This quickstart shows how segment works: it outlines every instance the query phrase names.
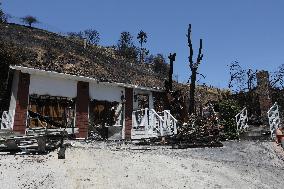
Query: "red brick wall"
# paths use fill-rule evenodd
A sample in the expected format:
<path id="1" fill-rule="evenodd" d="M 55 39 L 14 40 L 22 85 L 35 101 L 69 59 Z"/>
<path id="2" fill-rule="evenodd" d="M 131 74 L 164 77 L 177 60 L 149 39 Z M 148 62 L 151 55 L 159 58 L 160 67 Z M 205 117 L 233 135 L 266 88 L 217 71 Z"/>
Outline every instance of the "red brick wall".
<path id="1" fill-rule="evenodd" d="M 132 121 L 133 102 L 133 89 L 131 88 L 125 88 L 125 139 L 131 139 L 131 135 Z"/>
<path id="2" fill-rule="evenodd" d="M 27 113 L 29 94 L 29 89 L 30 79 L 30 75 L 26 73 L 21 73 L 20 71 L 19 76 L 19 78 L 17 96 L 16 105 L 14 121 L 14 125 L 13 130 L 22 134 L 25 134 L 26 124 Z"/>
<path id="3" fill-rule="evenodd" d="M 76 127 L 80 128 L 79 129 L 79 133 L 75 136 L 78 138 L 86 138 L 88 135 L 88 115 L 89 97 L 89 83 L 79 81 L 77 84 L 77 89 L 76 108 Z"/>

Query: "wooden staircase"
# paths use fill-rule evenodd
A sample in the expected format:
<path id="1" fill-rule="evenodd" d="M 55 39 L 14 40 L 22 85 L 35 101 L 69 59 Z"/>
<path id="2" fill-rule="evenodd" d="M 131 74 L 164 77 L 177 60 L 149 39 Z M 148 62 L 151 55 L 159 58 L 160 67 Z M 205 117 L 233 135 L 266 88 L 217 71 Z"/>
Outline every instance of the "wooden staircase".
<path id="1" fill-rule="evenodd" d="M 153 109 L 146 109 L 148 108 L 144 109 L 133 111 L 132 116 L 132 122 L 131 139 L 144 139 L 155 138 L 164 136 L 168 136 L 172 135 L 177 134 L 177 120 L 171 115 L 169 110 L 165 110 L 162 112 L 157 112 Z"/>

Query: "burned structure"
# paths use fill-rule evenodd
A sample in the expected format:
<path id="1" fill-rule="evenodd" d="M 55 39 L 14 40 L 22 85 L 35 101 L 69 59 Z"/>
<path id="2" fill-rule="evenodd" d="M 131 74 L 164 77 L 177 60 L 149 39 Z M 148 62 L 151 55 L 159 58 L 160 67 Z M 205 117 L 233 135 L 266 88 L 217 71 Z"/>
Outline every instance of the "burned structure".
<path id="1" fill-rule="evenodd" d="M 15 132 L 25 133 L 27 129 L 37 127 L 52 127 L 52 125 L 48 125 L 28 115 L 34 112 L 49 118 L 59 125 L 64 125 L 67 129 L 76 131 L 77 137 L 82 138 L 87 137 L 88 131 L 90 125 L 98 127 L 120 127 L 121 138 L 130 138 L 130 132 L 132 125 L 132 111 L 139 109 L 154 109 L 153 98 L 153 91 L 157 95 L 158 90 L 150 88 L 140 87 L 128 84 L 118 83 L 99 82 L 94 79 L 81 76 L 77 76 L 19 66 L 11 66 L 10 69 L 14 70 L 10 104 L 9 108 L 9 112 L 12 117 L 12 127 Z"/>
<path id="2" fill-rule="evenodd" d="M 24 134 L 30 129 L 41 127 L 49 128 L 56 127 L 64 127 L 68 133 L 74 133 L 77 138 L 87 138 L 89 131 L 98 130 L 107 138 L 120 139 L 131 139 L 135 132 L 139 132 L 149 126 L 150 121 L 136 129 L 132 129 L 135 121 L 134 111 L 146 109 L 154 113 L 157 106 L 162 113 L 166 108 L 157 104 L 155 99 L 164 99 L 165 95 L 164 81 L 168 77 L 155 72 L 153 64 L 138 64 L 125 59 L 116 54 L 113 49 L 96 46 L 85 48 L 80 41 L 72 39 L 42 30 L 11 24 L 1 24 L 0 40 L 6 43 L 2 48 L 8 48 L 15 52 L 15 62 L 7 62 L 8 67 L 7 86 L 7 106 L 3 107 L 5 115 L 2 122 L 8 123 L 15 132 Z M 160 120 L 161 128 L 167 125 L 173 124 L 169 112 L 163 112 L 169 119 Z M 147 113 L 147 120 L 162 118 L 159 116 L 153 116 Z M 52 120 L 47 123 L 41 120 Z M 45 119 L 38 119 L 37 115 Z M 158 120 L 152 120 L 155 124 Z"/>

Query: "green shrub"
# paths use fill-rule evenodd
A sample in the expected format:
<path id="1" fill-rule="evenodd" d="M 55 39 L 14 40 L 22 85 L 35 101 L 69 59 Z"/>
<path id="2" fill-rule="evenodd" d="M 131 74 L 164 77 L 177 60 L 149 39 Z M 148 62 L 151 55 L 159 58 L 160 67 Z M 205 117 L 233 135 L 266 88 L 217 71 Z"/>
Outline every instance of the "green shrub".
<path id="1" fill-rule="evenodd" d="M 225 139 L 237 139 L 238 137 L 237 128 L 235 120 L 235 116 L 240 112 L 240 107 L 235 100 L 224 100 L 219 103 L 220 123 L 220 125 L 223 126 L 223 130 Z"/>

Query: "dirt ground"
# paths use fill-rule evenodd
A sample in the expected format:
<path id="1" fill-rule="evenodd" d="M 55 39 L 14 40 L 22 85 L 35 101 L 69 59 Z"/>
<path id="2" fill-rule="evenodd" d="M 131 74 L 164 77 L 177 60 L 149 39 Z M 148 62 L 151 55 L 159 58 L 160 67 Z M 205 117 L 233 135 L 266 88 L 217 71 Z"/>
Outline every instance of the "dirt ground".
<path id="1" fill-rule="evenodd" d="M 66 160 L 57 159 L 57 152 L 52 152 L 47 155 L 0 155 L 0 180 L 1 188 L 54 188 L 58 189 L 63 188 L 93 188 L 98 189 L 105 188 L 109 189 L 158 188 L 228 188 L 284 188 L 284 161 L 283 150 L 278 146 L 270 142 L 229 141 L 224 143 L 224 147 L 220 148 L 186 149 L 172 149 L 166 146 L 138 146 L 113 143 L 96 142 L 87 144 L 78 142 L 73 143 L 74 146 L 66 149 Z"/>

